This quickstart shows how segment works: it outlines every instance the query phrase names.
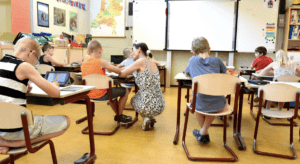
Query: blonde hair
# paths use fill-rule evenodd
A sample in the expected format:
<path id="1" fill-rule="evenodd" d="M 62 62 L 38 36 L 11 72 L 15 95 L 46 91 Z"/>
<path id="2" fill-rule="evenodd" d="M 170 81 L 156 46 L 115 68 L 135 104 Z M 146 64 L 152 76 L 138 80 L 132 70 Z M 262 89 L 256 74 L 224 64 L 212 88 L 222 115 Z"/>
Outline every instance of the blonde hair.
<path id="1" fill-rule="evenodd" d="M 208 51 L 210 47 L 208 42 L 206 38 L 202 37 L 198 37 L 194 39 L 193 38 L 192 45 L 192 51 L 196 53 L 196 54 L 203 53 Z"/>
<path id="2" fill-rule="evenodd" d="M 102 49 L 101 43 L 100 42 L 96 40 L 93 40 L 89 42 L 88 45 L 88 50 L 91 54 L 92 53 L 97 50 Z"/>
<path id="3" fill-rule="evenodd" d="M 19 51 L 23 52 L 27 51 L 28 47 L 30 50 L 34 50 L 36 51 L 38 56 L 42 55 L 41 54 L 41 49 L 39 44 L 36 39 L 29 37 L 24 37 L 17 41 L 16 46 L 15 44 L 14 49 L 15 51 Z"/>
<path id="4" fill-rule="evenodd" d="M 283 50 L 279 50 L 278 52 L 277 50 L 276 57 L 276 61 L 280 66 L 284 64 L 287 64 L 288 63 L 288 59 L 287 55 Z"/>

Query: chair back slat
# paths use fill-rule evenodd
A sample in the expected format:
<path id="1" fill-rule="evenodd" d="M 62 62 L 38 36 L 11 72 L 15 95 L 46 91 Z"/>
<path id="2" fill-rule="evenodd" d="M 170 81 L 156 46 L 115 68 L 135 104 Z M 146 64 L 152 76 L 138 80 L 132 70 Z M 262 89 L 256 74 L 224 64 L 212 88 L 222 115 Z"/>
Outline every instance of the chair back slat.
<path id="1" fill-rule="evenodd" d="M 33 116 L 31 111 L 24 107 L 16 104 L 8 103 L 4 102 L 0 102 L 0 129 L 13 129 L 20 128 L 24 127 L 22 125 L 21 115 L 23 111 L 27 116 L 28 124 L 28 125 L 32 125 L 33 123 Z"/>
<path id="2" fill-rule="evenodd" d="M 45 64 L 41 64 L 39 65 L 38 65 L 36 69 L 37 69 L 37 70 L 41 75 L 45 75 L 48 71 L 55 71 L 55 68 L 52 66 L 50 66 Z"/>
<path id="3" fill-rule="evenodd" d="M 269 84 L 262 87 L 263 91 L 264 91 L 263 95 L 263 99 L 270 100 L 268 101 L 283 102 L 290 102 L 295 101 L 297 92 L 298 91 L 300 90 L 297 87 L 286 84 L 278 84 L 274 83 L 276 84 Z"/>
<path id="4" fill-rule="evenodd" d="M 299 82 L 300 79 L 298 79 L 300 78 L 294 75 L 281 75 L 283 76 L 279 76 L 275 78 L 274 77 L 274 81 L 283 82 Z"/>
<path id="5" fill-rule="evenodd" d="M 197 82 L 198 86 L 198 93 L 214 96 L 222 96 L 231 94 L 235 93 L 236 89 L 236 84 L 240 82 L 240 80 L 239 78 L 228 74 L 214 73 L 212 74 L 207 74 L 198 76 L 193 78 L 193 83 Z"/>
<path id="6" fill-rule="evenodd" d="M 94 86 L 97 88 L 95 89 L 109 89 L 109 81 L 111 81 L 111 86 L 113 86 L 113 79 L 107 76 L 98 74 L 92 74 L 88 75 L 83 77 L 83 78 L 85 81 L 85 85 Z"/>

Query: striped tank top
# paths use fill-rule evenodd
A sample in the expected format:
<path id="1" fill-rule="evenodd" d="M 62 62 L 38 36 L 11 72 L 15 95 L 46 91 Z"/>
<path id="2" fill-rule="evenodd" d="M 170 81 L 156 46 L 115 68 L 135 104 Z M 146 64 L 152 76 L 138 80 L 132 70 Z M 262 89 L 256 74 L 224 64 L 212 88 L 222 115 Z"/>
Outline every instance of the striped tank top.
<path id="1" fill-rule="evenodd" d="M 21 81 L 16 77 L 16 72 L 15 72 L 19 65 L 25 61 L 10 55 L 5 55 L 0 61 L 0 102 L 7 102 L 17 104 L 26 107 L 26 96 L 28 79 Z"/>

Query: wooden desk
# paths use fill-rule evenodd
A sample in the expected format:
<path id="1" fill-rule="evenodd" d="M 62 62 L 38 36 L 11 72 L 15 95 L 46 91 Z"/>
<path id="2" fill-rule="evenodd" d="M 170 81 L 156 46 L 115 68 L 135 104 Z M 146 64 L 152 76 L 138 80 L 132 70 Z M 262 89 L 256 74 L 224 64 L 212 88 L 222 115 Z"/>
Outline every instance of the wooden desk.
<path id="1" fill-rule="evenodd" d="M 57 66 L 53 66 L 55 67 L 55 71 L 61 71 L 76 72 L 81 72 L 81 67 L 79 66 L 72 66 L 68 65 L 68 66 L 59 67 Z"/>
<path id="2" fill-rule="evenodd" d="M 87 94 L 90 93 L 88 92 L 96 87 L 93 86 L 73 85 L 70 86 L 82 87 L 82 89 L 75 91 L 62 91 L 61 90 L 60 95 L 58 98 L 61 100 L 60 104 L 63 105 L 74 102 L 84 99 L 86 104 L 88 119 L 89 136 L 90 144 L 90 157 L 87 163 L 88 164 L 92 164 L 94 160 L 95 150 L 93 124 L 92 107 L 93 109 L 92 104 L 90 101 L 90 99 Z M 30 93 L 26 95 L 30 96 L 49 97 L 46 93 L 34 84 L 31 84 L 32 88 L 33 87 Z M 60 87 L 63 88 L 65 87 Z"/>

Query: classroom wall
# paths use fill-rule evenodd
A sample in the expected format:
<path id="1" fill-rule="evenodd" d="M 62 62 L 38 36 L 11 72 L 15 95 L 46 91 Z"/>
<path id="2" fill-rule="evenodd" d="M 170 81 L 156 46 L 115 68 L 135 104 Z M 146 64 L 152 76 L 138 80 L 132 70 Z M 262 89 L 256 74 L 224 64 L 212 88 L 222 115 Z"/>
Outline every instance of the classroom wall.
<path id="1" fill-rule="evenodd" d="M 89 14 L 90 16 L 89 9 L 89 0 L 81 0 L 77 1 L 86 4 L 86 10 L 79 9 L 78 7 L 73 7 L 70 5 L 62 2 L 58 2 L 55 0 L 31 0 L 31 5 L 32 3 L 31 10 L 31 32 L 39 33 L 42 32 L 48 32 L 54 34 L 60 34 L 63 32 L 73 35 L 81 34 L 85 34 L 89 33 L 90 29 L 89 22 Z M 37 2 L 41 2 L 44 3 L 49 4 L 49 28 L 45 27 L 41 27 L 37 25 Z M 65 27 L 54 25 L 54 7 L 55 7 L 66 10 L 66 25 Z M 69 26 L 69 11 L 72 11 L 78 13 L 77 19 L 77 24 L 78 32 L 71 32 Z"/>
<path id="2" fill-rule="evenodd" d="M 11 32 L 12 30 L 11 12 L 11 5 L 10 1 L 0 1 L 0 23 L 1 21 L 0 26 L 0 35 L 1 35 L 5 32 Z"/>

